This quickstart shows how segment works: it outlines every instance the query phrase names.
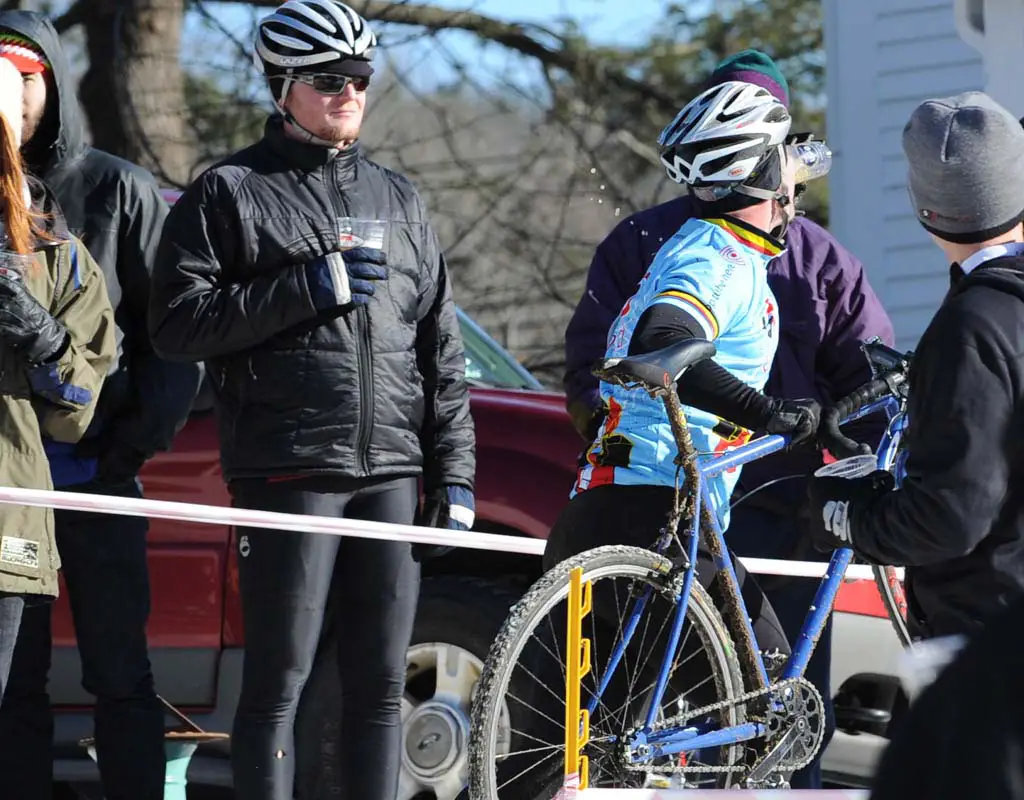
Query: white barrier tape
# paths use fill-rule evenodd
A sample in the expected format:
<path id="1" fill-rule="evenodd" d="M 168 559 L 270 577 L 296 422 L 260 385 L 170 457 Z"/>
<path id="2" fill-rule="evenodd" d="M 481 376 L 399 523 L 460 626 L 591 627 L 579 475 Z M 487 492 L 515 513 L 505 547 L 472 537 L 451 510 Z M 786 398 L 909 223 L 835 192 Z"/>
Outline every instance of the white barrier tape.
<path id="1" fill-rule="evenodd" d="M 417 544 L 451 546 L 534 555 L 543 555 L 545 541 L 528 538 L 477 532 L 469 533 L 444 529 L 317 516 L 243 509 L 239 508 L 69 492 L 0 487 L 0 503 L 145 517 L 175 521 L 308 532 L 382 540 L 402 540 Z"/>
<path id="2" fill-rule="evenodd" d="M 730 791 L 726 794 L 723 790 L 682 790 L 678 791 L 647 789 L 589 789 L 573 793 L 580 800 L 702 800 L 722 800 L 723 796 L 730 798 L 746 798 L 750 800 L 792 800 L 799 797 L 817 800 L 868 800 L 870 793 L 866 790 L 800 790 Z"/>
<path id="3" fill-rule="evenodd" d="M 228 507 L 60 491 L 52 491 L 0 486 L 0 503 L 145 517 L 184 522 L 276 529 L 383 540 L 401 540 L 416 544 L 436 545 L 541 556 L 546 543 L 541 539 L 476 532 L 469 532 L 349 519 L 252 510 Z M 742 558 L 742 563 L 752 573 L 796 577 L 822 577 L 828 564 L 822 562 L 800 562 L 774 559 Z M 864 565 L 850 565 L 845 574 L 846 579 L 872 579 L 871 567 Z"/>

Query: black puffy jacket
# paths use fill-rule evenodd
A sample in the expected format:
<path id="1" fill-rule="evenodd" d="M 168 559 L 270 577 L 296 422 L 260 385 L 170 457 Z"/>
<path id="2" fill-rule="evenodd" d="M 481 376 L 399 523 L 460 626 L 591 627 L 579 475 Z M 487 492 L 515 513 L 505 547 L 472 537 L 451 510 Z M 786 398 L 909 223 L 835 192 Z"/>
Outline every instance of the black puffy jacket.
<path id="1" fill-rule="evenodd" d="M 170 212 L 158 252 L 150 309 L 150 330 L 157 350 L 170 360 L 206 360 L 218 401 L 222 464 L 226 478 L 328 473 L 350 478 L 424 474 L 427 491 L 448 483 L 473 487 L 475 456 L 462 342 L 445 261 L 419 195 L 408 180 L 367 159 L 358 145 L 340 152 L 287 138 L 280 118 L 269 119 L 264 138 L 206 172 L 190 186 Z M 343 216 L 388 220 L 388 277 L 369 303 L 338 315 L 316 313 L 302 265 L 337 247 L 336 219 Z"/>

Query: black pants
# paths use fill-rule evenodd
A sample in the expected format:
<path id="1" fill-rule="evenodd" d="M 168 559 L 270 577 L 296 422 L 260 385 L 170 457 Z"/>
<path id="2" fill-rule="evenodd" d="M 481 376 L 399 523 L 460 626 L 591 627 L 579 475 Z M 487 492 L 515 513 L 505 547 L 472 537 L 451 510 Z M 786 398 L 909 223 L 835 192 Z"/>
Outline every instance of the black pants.
<path id="1" fill-rule="evenodd" d="M 618 544 L 646 548 L 652 546 L 665 522 L 672 503 L 673 490 L 667 487 L 605 485 L 588 490 L 578 495 L 563 509 L 549 536 L 544 556 L 545 570 L 574 555 L 595 547 Z M 789 643 L 774 610 L 754 578 L 734 559 L 734 564 L 742 595 L 760 647 L 765 651 L 789 652 Z M 724 591 L 715 578 L 716 568 L 708 555 L 701 552 L 697 566 L 697 577 L 721 610 Z"/>
<path id="2" fill-rule="evenodd" d="M 82 686 L 95 697 L 94 728 L 98 762 L 105 800 L 163 800 L 166 757 L 163 744 L 164 713 L 155 693 L 145 631 L 150 604 L 146 549 L 146 518 L 59 510 L 55 512 L 56 536 L 82 664 Z M 49 800 L 52 794 L 53 724 L 47 681 L 51 663 L 51 603 L 26 605 L 6 695 L 0 708 L 0 772 L 3 776 L 4 794 L 24 800 Z M 72 488 L 85 492 L 140 497 L 141 489 L 135 481 L 116 487 L 87 484 Z"/>
<path id="3" fill-rule="evenodd" d="M 3 698 L 10 671 L 24 605 L 24 599 L 21 595 L 4 593 L 0 593 L 0 701 Z"/>
<path id="4" fill-rule="evenodd" d="M 338 648 L 342 715 L 339 773 L 344 783 L 344 797 L 362 800 L 394 800 L 397 792 L 401 742 L 401 708 L 406 668 L 406 653 L 411 638 L 419 587 L 419 568 L 407 543 L 257 529 L 239 530 L 239 567 L 245 641 L 242 688 L 232 736 L 232 759 L 235 793 L 242 800 L 291 800 L 295 772 L 294 721 L 300 696 L 313 664 L 329 596 L 337 605 L 333 612 L 342 646 Z M 413 521 L 418 497 L 415 477 L 359 486 L 323 479 L 298 482 L 235 481 L 232 486 L 235 505 L 244 508 L 409 524 Z"/>

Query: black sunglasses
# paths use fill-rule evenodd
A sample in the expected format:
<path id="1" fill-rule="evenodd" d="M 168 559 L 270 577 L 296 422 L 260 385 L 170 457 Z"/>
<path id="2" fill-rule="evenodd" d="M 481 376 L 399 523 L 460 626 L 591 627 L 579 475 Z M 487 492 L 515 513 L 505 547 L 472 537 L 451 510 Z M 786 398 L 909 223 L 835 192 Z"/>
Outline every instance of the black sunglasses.
<path id="1" fill-rule="evenodd" d="M 316 92 L 326 95 L 337 95 L 342 94 L 351 82 L 356 91 L 362 93 L 368 89 L 370 82 L 370 77 L 354 77 L 338 74 L 316 73 L 318 74 L 297 74 L 292 76 L 294 80 L 311 86 Z"/>

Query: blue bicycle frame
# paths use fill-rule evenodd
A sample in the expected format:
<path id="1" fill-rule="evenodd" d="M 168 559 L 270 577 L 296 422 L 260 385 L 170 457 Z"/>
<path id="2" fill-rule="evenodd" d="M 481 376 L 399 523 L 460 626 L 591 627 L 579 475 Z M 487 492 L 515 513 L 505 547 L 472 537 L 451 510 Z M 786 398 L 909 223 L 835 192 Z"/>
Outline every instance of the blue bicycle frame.
<path id="1" fill-rule="evenodd" d="M 788 444 L 788 437 L 771 434 L 715 457 L 700 459 L 698 467 L 699 484 L 688 543 L 688 568 L 678 597 L 667 649 L 657 679 L 643 729 L 630 736 L 631 751 L 642 749 L 643 756 L 633 755 L 633 762 L 638 763 L 656 757 L 749 741 L 766 734 L 765 726 L 758 721 L 712 731 L 707 724 L 653 730 L 666 690 L 685 621 L 689 598 L 694 578 L 700 538 L 700 505 L 709 503 L 707 479 L 780 450 Z M 854 555 L 850 548 L 834 550 L 798 638 L 782 671 L 782 679 L 801 678 L 830 613 L 844 574 Z M 894 470 L 898 481 L 902 478 L 902 461 L 897 460 L 898 443 L 908 421 L 896 398 L 889 396 L 867 405 L 845 420 L 844 424 L 883 410 L 890 422 L 877 448 L 878 468 Z M 638 625 L 643 609 L 652 591 L 648 588 L 635 602 L 623 634 L 612 653 L 600 684 L 588 703 L 588 711 L 593 715 Z M 712 534 L 718 542 L 722 558 L 716 566 L 736 581 L 735 569 L 715 514 L 711 514 Z M 738 596 L 739 614 L 756 651 L 760 651 L 742 596 Z M 759 676 L 762 687 L 770 686 L 763 659 L 758 659 Z"/>

